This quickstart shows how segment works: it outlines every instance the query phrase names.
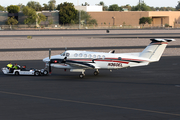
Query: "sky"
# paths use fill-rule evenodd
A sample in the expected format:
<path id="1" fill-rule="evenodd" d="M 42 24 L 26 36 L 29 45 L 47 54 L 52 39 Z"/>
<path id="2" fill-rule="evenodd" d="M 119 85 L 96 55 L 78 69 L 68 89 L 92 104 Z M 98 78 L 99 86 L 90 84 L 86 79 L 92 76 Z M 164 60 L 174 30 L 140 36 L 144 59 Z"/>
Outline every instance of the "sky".
<path id="1" fill-rule="evenodd" d="M 103 1 L 107 7 L 108 6 L 114 4 L 118 4 L 120 6 L 124 5 L 129 4 L 132 6 L 134 6 L 138 4 L 139 0 L 60 0 L 56 0 L 56 4 L 59 4 L 65 2 L 70 2 L 75 4 L 73 5 L 78 5 L 78 1 L 79 1 L 79 4 L 85 3 L 86 2 L 91 5 L 99 4 L 100 1 Z M 144 0 L 145 3 L 150 6 L 157 7 L 173 7 L 177 6 L 178 2 L 178 0 Z M 24 4 L 25 5 L 30 1 L 32 0 L 1 0 L 0 5 L 3 6 L 16 5 L 20 3 Z M 44 3 L 48 3 L 49 0 L 33 0 L 31 1 L 36 1 L 40 3 L 42 6 L 43 4 Z"/>

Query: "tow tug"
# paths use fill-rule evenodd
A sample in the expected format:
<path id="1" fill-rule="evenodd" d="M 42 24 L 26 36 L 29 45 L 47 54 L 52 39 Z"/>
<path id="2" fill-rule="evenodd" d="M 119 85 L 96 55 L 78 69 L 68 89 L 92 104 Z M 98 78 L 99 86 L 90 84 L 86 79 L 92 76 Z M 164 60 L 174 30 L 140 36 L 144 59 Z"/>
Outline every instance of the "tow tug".
<path id="1" fill-rule="evenodd" d="M 48 75 L 48 71 L 44 69 L 39 70 L 37 69 L 32 68 L 28 69 L 26 69 L 26 66 L 22 66 L 21 68 L 18 64 L 18 69 L 14 69 L 10 68 L 10 71 L 8 67 L 3 67 L 2 70 L 5 75 L 33 75 L 37 76 L 44 75 Z"/>

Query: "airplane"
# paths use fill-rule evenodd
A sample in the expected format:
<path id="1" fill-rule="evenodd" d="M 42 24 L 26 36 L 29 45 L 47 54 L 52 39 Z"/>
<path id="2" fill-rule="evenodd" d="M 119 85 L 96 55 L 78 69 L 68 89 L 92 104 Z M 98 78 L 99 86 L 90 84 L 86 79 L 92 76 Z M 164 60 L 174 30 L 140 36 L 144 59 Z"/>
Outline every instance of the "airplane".
<path id="1" fill-rule="evenodd" d="M 49 72 L 51 75 L 51 67 L 58 68 L 66 70 L 66 69 L 70 69 L 70 72 L 78 72 L 82 73 L 78 76 L 81 78 L 85 77 L 85 70 L 90 69 L 95 69 L 94 74 L 96 77 L 99 73 L 99 70 L 104 69 L 111 70 L 116 69 L 120 69 L 124 68 L 131 67 L 145 66 L 152 62 L 156 62 L 159 61 L 168 43 L 168 42 L 175 41 L 175 39 L 164 39 L 154 38 L 149 40 L 153 41 L 141 52 L 137 53 L 115 53 L 115 51 L 114 50 L 109 52 L 110 53 L 100 52 L 78 51 L 74 50 L 65 50 L 62 54 L 51 56 L 51 49 L 49 49 L 49 57 L 43 59 L 43 62 L 47 63 L 46 64 L 46 68 L 49 67 Z"/>

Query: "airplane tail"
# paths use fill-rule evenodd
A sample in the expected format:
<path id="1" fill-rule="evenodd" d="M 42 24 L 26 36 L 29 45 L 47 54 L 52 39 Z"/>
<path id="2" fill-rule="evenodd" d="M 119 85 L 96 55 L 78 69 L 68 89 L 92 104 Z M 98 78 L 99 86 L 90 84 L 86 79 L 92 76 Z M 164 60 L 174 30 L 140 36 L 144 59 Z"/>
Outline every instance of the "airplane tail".
<path id="1" fill-rule="evenodd" d="M 149 59 L 155 62 L 155 61 L 159 61 L 159 60 L 161 57 L 168 43 L 168 42 L 175 41 L 174 39 L 150 39 L 152 42 L 140 53 L 139 57 L 141 57 Z"/>

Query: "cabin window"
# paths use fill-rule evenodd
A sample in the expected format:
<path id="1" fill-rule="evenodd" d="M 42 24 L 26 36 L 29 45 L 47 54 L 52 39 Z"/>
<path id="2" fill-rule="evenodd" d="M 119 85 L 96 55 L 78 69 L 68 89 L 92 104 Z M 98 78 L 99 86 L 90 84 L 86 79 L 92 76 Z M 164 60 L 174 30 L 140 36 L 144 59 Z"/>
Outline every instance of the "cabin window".
<path id="1" fill-rule="evenodd" d="M 81 54 L 80 52 L 79 57 L 82 57 L 82 53 Z"/>
<path id="2" fill-rule="evenodd" d="M 93 59 L 97 58 L 96 57 L 96 55 L 93 55 Z"/>
<path id="3" fill-rule="evenodd" d="M 118 57 L 118 60 L 122 60 L 122 58 L 120 57 Z"/>
<path id="4" fill-rule="evenodd" d="M 103 54 L 102 59 L 105 59 L 105 56 Z"/>
<path id="5" fill-rule="evenodd" d="M 77 57 L 79 55 L 76 53 L 75 52 L 74 57 Z"/>
<path id="6" fill-rule="evenodd" d="M 102 57 L 99 55 L 96 57 L 100 59 Z"/>
<path id="7" fill-rule="evenodd" d="M 87 56 L 87 54 L 84 54 L 85 59 Z"/>
<path id="8" fill-rule="evenodd" d="M 90 58 L 93 56 L 90 54 L 87 56 Z"/>
<path id="9" fill-rule="evenodd" d="M 69 57 L 70 55 L 70 53 L 66 53 L 66 57 Z"/>

